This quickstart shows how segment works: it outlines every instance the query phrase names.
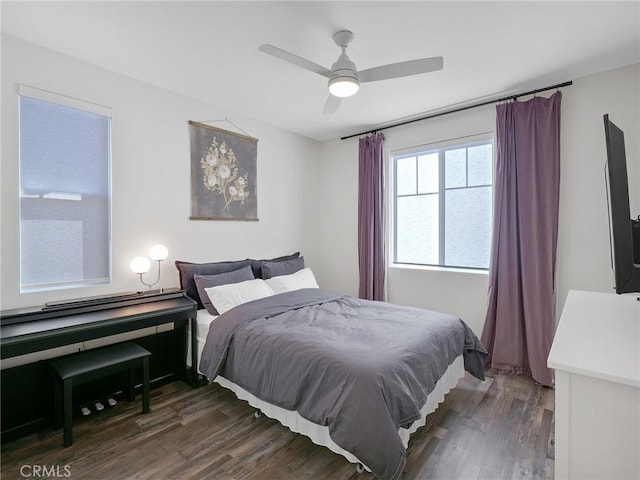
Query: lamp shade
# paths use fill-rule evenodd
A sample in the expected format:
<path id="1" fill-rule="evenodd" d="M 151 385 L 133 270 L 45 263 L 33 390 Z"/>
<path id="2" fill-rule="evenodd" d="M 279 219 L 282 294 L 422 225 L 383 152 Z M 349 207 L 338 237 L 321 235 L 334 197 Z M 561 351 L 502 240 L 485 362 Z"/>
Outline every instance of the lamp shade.
<path id="1" fill-rule="evenodd" d="M 139 274 L 146 273 L 150 268 L 151 264 L 149 259 L 145 257 L 136 257 L 132 260 L 130 265 L 132 272 Z"/>
<path id="2" fill-rule="evenodd" d="M 150 250 L 150 258 L 153 260 L 160 261 L 165 260 L 168 256 L 168 249 L 164 245 L 158 244 L 159 245 L 154 245 Z"/>
<path id="3" fill-rule="evenodd" d="M 337 76 L 339 77 L 332 78 L 329 82 L 329 92 L 333 95 L 337 97 L 348 97 L 356 93 L 359 89 L 359 83 L 357 79 L 350 76 Z"/>

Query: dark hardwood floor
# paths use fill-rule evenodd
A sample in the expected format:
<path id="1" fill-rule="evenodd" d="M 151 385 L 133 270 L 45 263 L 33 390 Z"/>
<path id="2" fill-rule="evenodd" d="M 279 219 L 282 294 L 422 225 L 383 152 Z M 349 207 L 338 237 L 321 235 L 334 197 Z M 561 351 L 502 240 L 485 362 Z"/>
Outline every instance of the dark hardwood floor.
<path id="1" fill-rule="evenodd" d="M 290 480 L 307 479 L 330 480 L 371 480 L 376 477 L 369 473 L 357 474 L 354 466 L 341 457 L 280 425 L 277 421 L 265 417 L 253 418 L 253 408 L 216 384 L 193 390 L 180 381 L 152 390 L 150 413 L 142 416 L 139 396 L 132 402 L 121 401 L 116 406 L 75 421 L 73 447 L 62 448 L 62 430 L 46 430 L 2 445 L 0 474 L 3 480 L 33 478 L 34 466 L 47 470 L 50 478 L 102 480 L 126 479 L 137 480 L 191 479 L 242 480 L 259 479 Z M 498 375 L 481 382 L 467 375 L 428 419 L 427 424 L 411 436 L 403 480 L 424 479 L 518 479 L 553 478 L 554 453 L 553 443 L 554 391 L 534 385 L 531 379 Z"/>

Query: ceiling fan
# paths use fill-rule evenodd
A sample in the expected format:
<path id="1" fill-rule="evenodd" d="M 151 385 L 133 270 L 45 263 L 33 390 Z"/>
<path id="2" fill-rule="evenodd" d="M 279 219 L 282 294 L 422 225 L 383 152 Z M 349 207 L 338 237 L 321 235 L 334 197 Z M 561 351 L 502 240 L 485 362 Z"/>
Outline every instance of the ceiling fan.
<path id="1" fill-rule="evenodd" d="M 328 78 L 329 95 L 323 109 L 323 114 L 331 114 L 338 110 L 342 98 L 355 94 L 359 89 L 361 83 L 390 79 L 426 73 L 443 69 L 443 58 L 439 56 L 413 60 L 384 65 L 360 71 L 357 71 L 355 65 L 346 54 L 346 49 L 354 37 L 353 32 L 346 30 L 342 30 L 333 35 L 334 42 L 342 49 L 342 53 L 330 69 L 324 67 L 304 58 L 269 44 L 263 44 L 258 49 L 265 53 L 300 67 Z"/>

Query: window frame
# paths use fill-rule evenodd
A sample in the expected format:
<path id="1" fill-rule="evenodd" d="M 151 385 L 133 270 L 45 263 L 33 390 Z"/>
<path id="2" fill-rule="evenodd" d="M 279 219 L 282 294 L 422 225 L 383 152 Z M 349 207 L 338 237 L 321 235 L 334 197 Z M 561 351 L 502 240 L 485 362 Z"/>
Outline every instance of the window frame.
<path id="1" fill-rule="evenodd" d="M 444 265 L 446 234 L 445 222 L 446 208 L 445 195 L 447 190 L 457 190 L 491 186 L 491 208 L 493 213 L 495 170 L 495 133 L 491 131 L 472 135 L 405 148 L 396 149 L 389 151 L 390 175 L 390 203 L 389 236 L 390 246 L 389 250 L 390 266 L 394 267 L 487 273 L 490 267 L 480 267 L 453 265 Z M 397 222 L 398 217 L 397 206 L 398 197 L 416 197 L 425 195 L 437 195 L 439 200 L 438 211 L 439 232 L 438 239 L 438 251 L 439 263 L 418 263 L 397 261 L 397 255 L 398 235 Z M 491 144 L 491 184 L 478 185 L 446 188 L 445 151 Z M 397 183 L 397 159 L 429 155 L 438 152 L 438 173 L 439 179 L 437 192 L 419 193 L 419 178 L 416 172 L 416 194 L 396 195 Z M 465 173 L 468 184 L 469 164 L 467 160 Z M 419 163 L 416 160 L 416 171 Z"/>
<path id="2" fill-rule="evenodd" d="M 112 154 L 113 150 L 112 139 L 112 109 L 109 107 L 61 94 L 25 85 L 21 83 L 18 87 L 18 111 L 20 116 L 21 97 L 25 97 L 106 117 L 108 121 L 107 139 L 106 192 L 106 240 L 107 266 L 106 277 L 84 278 L 73 280 L 33 284 L 27 285 L 23 284 L 22 261 L 23 247 L 22 230 L 23 212 L 22 198 L 30 198 L 30 194 L 23 194 L 22 187 L 23 167 L 20 146 L 18 150 L 18 220 L 19 250 L 18 254 L 19 276 L 19 290 L 20 294 L 36 292 L 53 291 L 62 289 L 92 287 L 111 284 L 113 276 L 112 271 L 113 267 L 112 240 L 113 236 L 112 229 L 112 211 L 113 205 L 112 184 L 113 180 L 112 167 Z M 20 134 L 21 121 L 18 115 L 18 144 L 21 145 Z"/>

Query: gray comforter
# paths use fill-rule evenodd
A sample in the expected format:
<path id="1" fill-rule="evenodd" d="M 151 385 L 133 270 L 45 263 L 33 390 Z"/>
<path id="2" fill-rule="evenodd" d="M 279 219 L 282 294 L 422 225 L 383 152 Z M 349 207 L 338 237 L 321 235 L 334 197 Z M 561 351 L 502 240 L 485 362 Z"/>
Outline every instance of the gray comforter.
<path id="1" fill-rule="evenodd" d="M 328 427 L 331 438 L 339 446 L 352 453 L 382 480 L 399 478 L 406 462 L 405 449 L 398 434 L 398 427 L 407 427 L 420 417 L 419 411 L 438 380 L 455 358 L 464 354 L 465 370 L 484 380 L 483 367 L 487 353 L 478 339 L 463 321 L 452 316 L 420 309 L 358 299 L 314 289 L 303 289 L 261 299 L 235 307 L 212 322 L 200 362 L 200 369 L 211 381 L 220 374 L 263 400 L 289 410 L 294 410 L 307 420 Z"/>

